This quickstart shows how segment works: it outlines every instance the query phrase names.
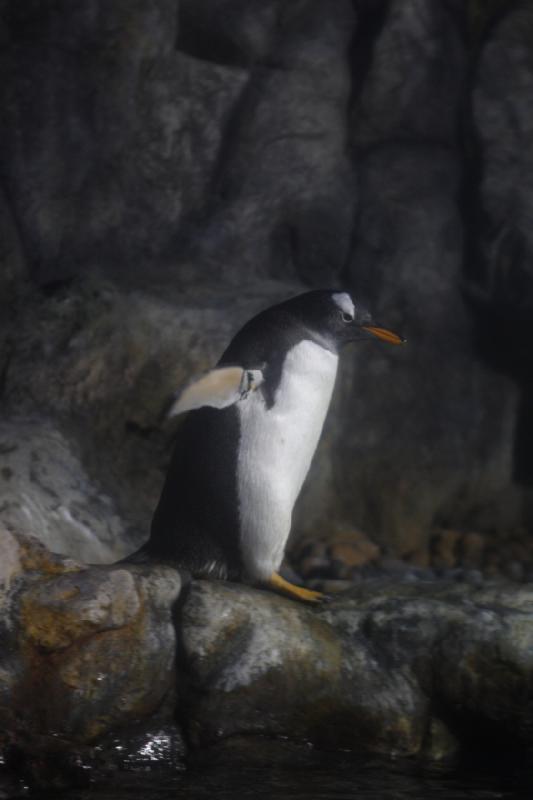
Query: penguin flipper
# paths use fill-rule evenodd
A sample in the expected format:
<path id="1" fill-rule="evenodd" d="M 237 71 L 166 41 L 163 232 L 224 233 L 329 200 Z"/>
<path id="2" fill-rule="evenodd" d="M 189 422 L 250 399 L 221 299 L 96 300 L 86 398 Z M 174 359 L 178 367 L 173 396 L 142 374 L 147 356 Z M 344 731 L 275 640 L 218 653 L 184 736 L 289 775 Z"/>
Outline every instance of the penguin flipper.
<path id="1" fill-rule="evenodd" d="M 266 584 L 271 588 L 278 591 L 291 598 L 300 600 L 305 602 L 316 603 L 324 602 L 329 600 L 328 596 L 320 592 L 300 587 L 289 582 L 282 578 L 278 573 L 273 572 Z"/>
<path id="2" fill-rule="evenodd" d="M 249 392 L 254 391 L 263 381 L 263 373 L 259 370 L 246 370 L 240 367 L 218 367 L 209 372 L 196 381 L 188 385 L 174 400 L 168 412 L 169 417 L 206 406 L 222 409 L 232 405 L 247 396 Z"/>

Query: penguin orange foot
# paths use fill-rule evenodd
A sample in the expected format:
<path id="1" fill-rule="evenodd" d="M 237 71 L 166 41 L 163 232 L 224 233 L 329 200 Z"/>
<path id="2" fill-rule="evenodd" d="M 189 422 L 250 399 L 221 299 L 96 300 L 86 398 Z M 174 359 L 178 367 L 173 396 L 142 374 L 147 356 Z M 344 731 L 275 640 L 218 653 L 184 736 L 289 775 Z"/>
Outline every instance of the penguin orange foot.
<path id="1" fill-rule="evenodd" d="M 288 584 L 278 573 L 290 531 L 293 508 L 306 476 L 321 433 L 333 391 L 341 347 L 352 341 L 376 338 L 395 345 L 404 342 L 400 336 L 376 324 L 367 310 L 342 291 L 313 290 L 267 309 L 245 324 L 228 346 L 215 368 L 186 388 L 174 401 L 171 414 L 189 412 L 178 432 L 174 452 L 153 521 L 149 541 L 131 558 L 146 557 L 170 562 L 198 577 L 226 578 L 269 587 L 297 599 L 313 603 L 322 600 L 320 593 Z"/>
<path id="2" fill-rule="evenodd" d="M 330 599 L 327 595 L 317 591 L 311 590 L 292 584 L 279 575 L 275 571 L 265 585 L 289 597 L 300 600 L 305 602 L 316 603 L 324 602 Z"/>

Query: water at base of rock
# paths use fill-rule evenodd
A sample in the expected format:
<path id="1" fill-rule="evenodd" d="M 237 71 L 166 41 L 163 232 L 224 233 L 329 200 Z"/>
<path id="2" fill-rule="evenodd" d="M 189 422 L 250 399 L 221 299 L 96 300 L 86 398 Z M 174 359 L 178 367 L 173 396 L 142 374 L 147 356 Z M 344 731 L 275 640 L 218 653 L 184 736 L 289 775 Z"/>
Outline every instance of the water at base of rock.
<path id="1" fill-rule="evenodd" d="M 166 770 L 121 772 L 104 784 L 92 786 L 82 790 L 67 791 L 63 796 L 69 800 L 129 800 L 133 797 L 141 797 L 145 800 L 205 800 L 243 800 L 247 798 L 275 800 L 391 800 L 507 800 L 530 799 L 533 782 L 533 767 L 496 763 L 492 757 L 463 768 L 439 765 L 430 767 L 408 760 L 354 759 L 353 754 L 310 753 L 305 757 L 295 757 L 289 746 L 287 762 L 274 761 L 271 765 L 246 764 L 232 759 L 203 759 L 184 772 Z M 20 794 L 33 800 L 51 800 L 53 795 L 46 792 Z"/>

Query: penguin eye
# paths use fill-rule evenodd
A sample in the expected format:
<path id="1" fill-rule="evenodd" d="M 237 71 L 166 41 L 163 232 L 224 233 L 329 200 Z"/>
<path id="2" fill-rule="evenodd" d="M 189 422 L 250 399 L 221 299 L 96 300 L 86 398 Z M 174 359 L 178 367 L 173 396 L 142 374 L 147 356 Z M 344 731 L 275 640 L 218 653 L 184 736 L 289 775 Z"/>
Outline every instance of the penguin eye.
<path id="1" fill-rule="evenodd" d="M 353 322 L 354 318 L 354 317 L 349 314 L 345 312 L 341 312 L 341 317 L 343 321 L 343 322 L 348 323 Z"/>

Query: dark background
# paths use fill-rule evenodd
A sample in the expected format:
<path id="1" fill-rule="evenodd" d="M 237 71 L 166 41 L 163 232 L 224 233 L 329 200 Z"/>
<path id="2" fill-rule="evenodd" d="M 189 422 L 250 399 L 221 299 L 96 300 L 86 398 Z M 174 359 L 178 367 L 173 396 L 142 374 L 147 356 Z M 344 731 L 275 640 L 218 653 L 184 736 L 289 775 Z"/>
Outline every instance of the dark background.
<path id="1" fill-rule="evenodd" d="M 336 525 L 361 527 L 386 553 L 423 562 L 436 530 L 474 531 L 496 541 L 528 540 L 533 516 L 533 421 L 530 386 L 533 290 L 533 4 L 528 1 L 402 0 L 0 0 L 0 521 L 83 559 L 110 560 L 143 541 L 159 493 L 175 427 L 161 420 L 163 409 L 175 387 L 214 363 L 239 325 L 259 309 L 308 287 L 343 287 L 368 304 L 377 319 L 409 338 L 403 349 L 370 342 L 347 351 L 325 434 L 296 513 L 295 531 L 319 533 Z"/>

